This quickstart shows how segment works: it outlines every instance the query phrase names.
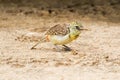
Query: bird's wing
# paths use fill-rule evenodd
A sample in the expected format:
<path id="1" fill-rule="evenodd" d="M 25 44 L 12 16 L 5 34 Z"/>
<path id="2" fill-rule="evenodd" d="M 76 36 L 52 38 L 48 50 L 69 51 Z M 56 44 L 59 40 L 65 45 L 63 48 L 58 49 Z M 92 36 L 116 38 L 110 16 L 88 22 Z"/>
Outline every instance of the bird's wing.
<path id="1" fill-rule="evenodd" d="M 63 36 L 69 33 L 70 31 L 69 32 L 69 27 L 68 27 L 64 24 L 62 25 L 58 24 L 54 26 L 49 29 L 48 30 L 46 33 L 46 35 L 62 35 Z"/>

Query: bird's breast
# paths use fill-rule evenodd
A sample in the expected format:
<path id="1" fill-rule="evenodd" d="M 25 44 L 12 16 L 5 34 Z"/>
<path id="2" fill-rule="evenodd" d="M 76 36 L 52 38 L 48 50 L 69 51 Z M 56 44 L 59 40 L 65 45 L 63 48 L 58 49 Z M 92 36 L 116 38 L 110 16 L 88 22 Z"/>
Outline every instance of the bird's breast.
<path id="1" fill-rule="evenodd" d="M 68 34 L 64 36 L 52 35 L 54 36 L 48 36 L 48 38 L 47 39 L 54 44 L 61 45 L 69 43 L 77 38 L 79 35 L 70 35 Z"/>
<path id="2" fill-rule="evenodd" d="M 56 35 L 52 35 L 54 36 L 49 36 L 50 43 L 51 42 L 54 44 L 61 45 L 66 44 L 72 41 L 69 37 L 69 35 L 62 36 Z"/>
<path id="3" fill-rule="evenodd" d="M 69 36 L 71 40 L 74 40 L 78 38 L 80 36 L 78 35 L 71 35 Z"/>

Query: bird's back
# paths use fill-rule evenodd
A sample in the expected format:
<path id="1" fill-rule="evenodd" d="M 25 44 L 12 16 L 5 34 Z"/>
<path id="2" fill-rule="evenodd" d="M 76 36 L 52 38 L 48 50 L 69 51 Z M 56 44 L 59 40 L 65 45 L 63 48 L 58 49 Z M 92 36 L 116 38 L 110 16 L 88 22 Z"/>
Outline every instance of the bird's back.
<path id="1" fill-rule="evenodd" d="M 68 26 L 64 24 L 62 25 L 58 24 L 54 26 L 49 29 L 48 30 L 46 33 L 46 35 L 58 35 L 63 36 L 69 33 L 70 32 L 68 27 L 66 27 Z"/>

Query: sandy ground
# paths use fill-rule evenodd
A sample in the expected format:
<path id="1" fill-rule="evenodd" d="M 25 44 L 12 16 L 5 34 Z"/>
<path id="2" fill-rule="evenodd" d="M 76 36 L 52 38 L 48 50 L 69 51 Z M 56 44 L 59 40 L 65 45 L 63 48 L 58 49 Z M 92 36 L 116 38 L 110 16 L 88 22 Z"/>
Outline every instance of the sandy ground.
<path id="1" fill-rule="evenodd" d="M 36 16 L 31 14 L 26 16 L 27 15 L 19 14 L 14 14 L 2 12 L 0 12 L 0 80 L 120 80 L 120 24 L 116 23 L 101 21 L 93 20 L 89 18 L 86 17 L 82 18 L 77 15 L 75 15 L 69 14 L 70 15 L 49 16 L 45 11 L 45 16 Z M 36 42 L 34 41 L 40 40 L 34 36 L 31 35 L 31 33 L 36 32 L 38 32 L 38 34 L 41 34 L 50 27 L 54 25 L 59 23 L 61 24 L 65 23 L 69 23 L 74 20 L 79 21 L 87 28 L 91 30 L 82 32 L 80 37 L 75 41 L 71 42 L 73 43 L 68 44 L 68 46 L 77 51 L 77 55 L 72 52 L 67 52 L 63 51 L 59 52 L 54 50 L 55 46 L 50 43 L 43 43 L 39 45 L 38 45 L 36 50 L 30 50 L 31 46 L 35 44 Z"/>

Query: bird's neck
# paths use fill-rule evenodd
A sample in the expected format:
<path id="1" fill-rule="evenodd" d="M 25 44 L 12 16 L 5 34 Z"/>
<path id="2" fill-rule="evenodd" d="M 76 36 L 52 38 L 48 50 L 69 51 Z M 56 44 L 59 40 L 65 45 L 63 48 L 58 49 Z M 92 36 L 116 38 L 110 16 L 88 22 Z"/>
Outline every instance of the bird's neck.
<path id="1" fill-rule="evenodd" d="M 69 33 L 69 37 L 74 40 L 74 39 L 78 38 L 78 37 L 80 33 L 79 31 L 72 31 Z"/>

